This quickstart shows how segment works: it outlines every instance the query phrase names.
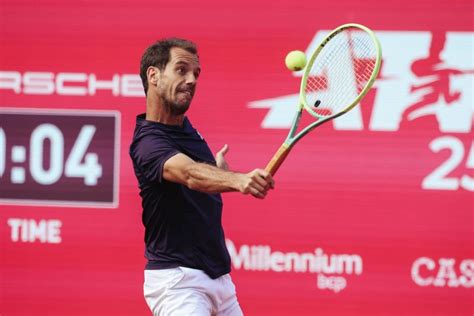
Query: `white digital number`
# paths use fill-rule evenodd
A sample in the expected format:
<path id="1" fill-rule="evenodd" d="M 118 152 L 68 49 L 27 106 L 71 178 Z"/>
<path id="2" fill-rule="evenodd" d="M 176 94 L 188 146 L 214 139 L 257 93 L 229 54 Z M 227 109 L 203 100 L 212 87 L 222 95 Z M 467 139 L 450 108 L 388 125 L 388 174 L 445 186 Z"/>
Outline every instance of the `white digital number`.
<path id="1" fill-rule="evenodd" d="M 91 186 L 95 186 L 102 175 L 102 167 L 98 161 L 98 155 L 95 153 L 86 153 L 96 131 L 96 127 L 92 125 L 84 125 L 80 132 L 64 165 L 64 137 L 60 129 L 56 126 L 52 124 L 41 124 L 33 130 L 30 140 L 30 171 L 33 178 L 37 183 L 44 185 L 50 185 L 56 183 L 62 176 L 64 166 L 64 173 L 66 177 L 84 178 L 84 185 Z M 44 157 L 49 156 L 44 154 L 45 142 L 48 139 L 50 146 L 50 159 L 48 168 L 44 168 Z M 0 149 L 5 146 L 1 144 L 5 142 L 3 130 L 0 129 Z M 0 155 L 0 176 L 4 168 L 4 163 Z"/>
<path id="2" fill-rule="evenodd" d="M 98 162 L 98 155 L 95 153 L 86 153 L 87 148 L 88 148 L 95 133 L 96 127 L 92 125 L 84 125 L 81 130 L 68 158 L 65 167 L 65 177 L 75 177 L 84 178 L 84 185 L 91 186 L 97 185 L 97 181 L 102 175 L 102 167 Z"/>
<path id="3" fill-rule="evenodd" d="M 474 179 L 466 174 L 463 175 L 460 179 L 448 176 L 453 170 L 457 168 L 464 158 L 465 151 L 463 143 L 457 138 L 450 136 L 445 136 L 434 139 L 429 145 L 431 150 L 436 153 L 443 149 L 449 149 L 451 152 L 451 156 L 438 167 L 425 177 L 422 183 L 422 189 L 441 190 L 456 190 L 460 187 L 466 190 L 474 191 Z M 466 164 L 466 169 L 470 168 L 474 170 L 474 142 L 473 142 L 469 151 Z"/>
<path id="4" fill-rule="evenodd" d="M 30 140 L 30 171 L 33 178 L 37 183 L 44 185 L 49 185 L 58 181 L 62 175 L 63 167 L 64 143 L 64 138 L 59 128 L 51 124 L 41 124 L 32 132 Z M 44 143 L 47 138 L 50 143 L 50 158 L 49 169 L 44 169 L 43 164 L 43 155 Z"/>
<path id="5" fill-rule="evenodd" d="M 461 186 L 467 190 L 472 191 L 474 191 L 474 178 L 469 176 L 466 174 L 461 177 L 461 181 L 460 182 Z M 474 141 L 473 141 L 469 152 L 466 164 L 466 168 L 473 169 L 474 171 Z"/>

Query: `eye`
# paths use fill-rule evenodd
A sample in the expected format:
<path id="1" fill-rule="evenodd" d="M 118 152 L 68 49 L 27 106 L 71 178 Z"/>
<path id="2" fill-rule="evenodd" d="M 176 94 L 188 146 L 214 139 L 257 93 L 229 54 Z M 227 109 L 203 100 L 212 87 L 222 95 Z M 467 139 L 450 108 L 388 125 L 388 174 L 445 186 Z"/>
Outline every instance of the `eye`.
<path id="1" fill-rule="evenodd" d="M 179 67 L 176 69 L 177 73 L 182 75 L 185 74 L 186 70 L 184 67 Z"/>

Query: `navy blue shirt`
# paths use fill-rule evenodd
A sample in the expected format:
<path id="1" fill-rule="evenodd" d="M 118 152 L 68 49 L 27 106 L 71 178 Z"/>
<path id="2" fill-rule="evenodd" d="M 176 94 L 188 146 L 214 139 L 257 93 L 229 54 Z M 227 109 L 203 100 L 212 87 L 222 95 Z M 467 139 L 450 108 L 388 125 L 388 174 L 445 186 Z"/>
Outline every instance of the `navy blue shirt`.
<path id="1" fill-rule="evenodd" d="M 146 269 L 162 269 L 183 266 L 202 270 L 213 279 L 230 272 L 230 258 L 226 245 L 221 221 L 222 215 L 222 200 L 220 194 L 210 194 L 192 190 L 183 185 L 168 181 L 163 178 L 163 165 L 171 157 L 179 153 L 183 153 L 196 161 L 216 165 L 215 159 L 208 146 L 186 117 L 182 126 L 167 125 L 145 120 L 145 114 L 137 115 L 136 126 L 130 151 L 135 173 L 138 180 L 143 211 L 142 220 L 145 227 L 145 256 L 148 260 Z"/>

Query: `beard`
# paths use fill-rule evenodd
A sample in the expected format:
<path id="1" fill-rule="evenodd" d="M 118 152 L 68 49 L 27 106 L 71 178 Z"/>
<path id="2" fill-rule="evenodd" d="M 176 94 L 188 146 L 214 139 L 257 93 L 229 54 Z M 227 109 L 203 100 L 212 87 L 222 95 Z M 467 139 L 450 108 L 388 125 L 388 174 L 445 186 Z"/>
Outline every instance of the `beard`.
<path id="1" fill-rule="evenodd" d="M 164 106 L 167 112 L 175 116 L 182 115 L 187 112 L 190 106 L 192 99 L 192 95 L 189 99 L 178 101 L 180 100 L 174 101 L 173 101 L 168 98 L 162 95 L 161 99 L 162 103 Z"/>
<path id="2" fill-rule="evenodd" d="M 167 112 L 168 112 L 175 116 L 184 114 L 189 108 L 191 101 L 187 102 L 174 102 L 169 100 L 165 98 L 162 98 L 162 103 L 164 106 Z"/>
<path id="3" fill-rule="evenodd" d="M 174 97 L 164 92 L 160 96 L 161 102 L 167 112 L 175 116 L 183 115 L 189 108 L 194 95 L 195 90 L 195 86 L 190 87 L 182 86 L 178 86 L 175 92 Z"/>

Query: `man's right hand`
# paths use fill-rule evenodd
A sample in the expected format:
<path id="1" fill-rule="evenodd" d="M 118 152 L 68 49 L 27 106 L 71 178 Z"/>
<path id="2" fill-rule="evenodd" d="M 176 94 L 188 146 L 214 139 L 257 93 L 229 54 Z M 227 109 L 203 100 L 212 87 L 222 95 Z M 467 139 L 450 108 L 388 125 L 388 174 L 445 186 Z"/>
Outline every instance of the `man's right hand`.
<path id="1" fill-rule="evenodd" d="M 261 169 L 256 169 L 246 174 L 241 174 L 240 192 L 244 194 L 250 194 L 257 198 L 262 199 L 265 197 L 269 189 L 274 189 L 274 181 L 270 173 L 265 170 Z"/>

